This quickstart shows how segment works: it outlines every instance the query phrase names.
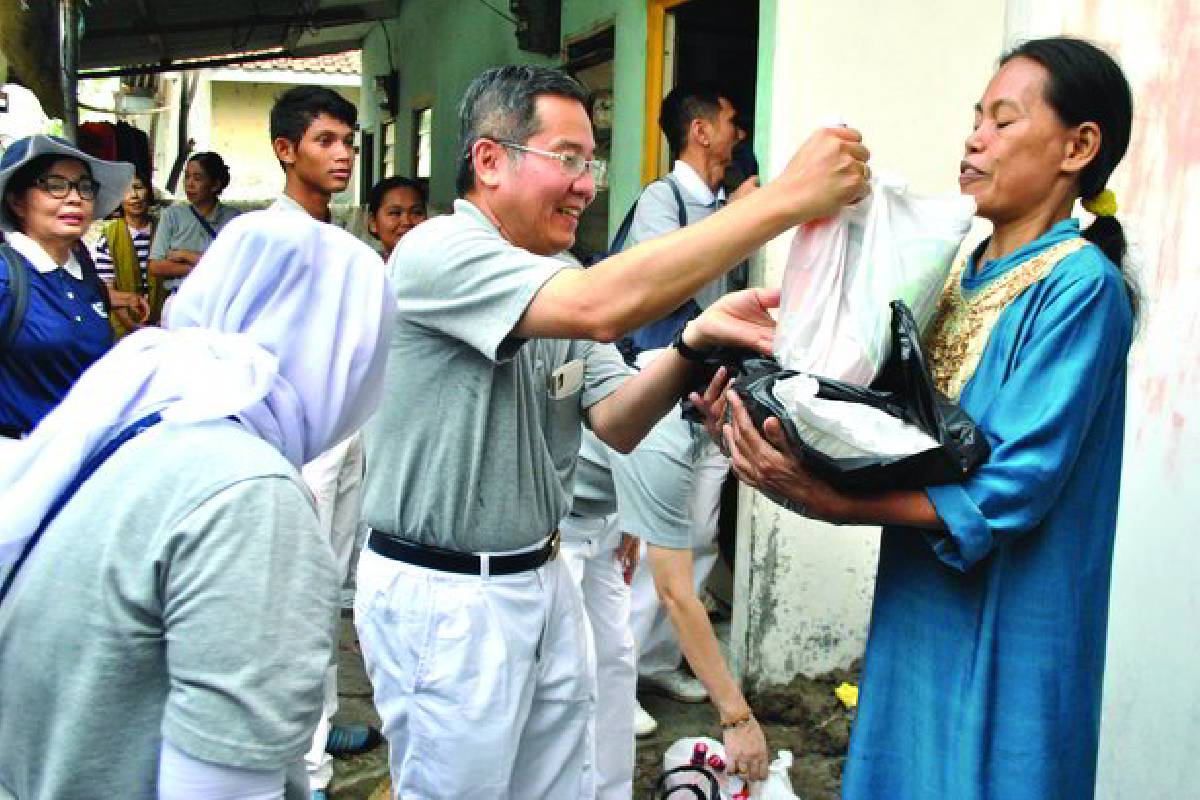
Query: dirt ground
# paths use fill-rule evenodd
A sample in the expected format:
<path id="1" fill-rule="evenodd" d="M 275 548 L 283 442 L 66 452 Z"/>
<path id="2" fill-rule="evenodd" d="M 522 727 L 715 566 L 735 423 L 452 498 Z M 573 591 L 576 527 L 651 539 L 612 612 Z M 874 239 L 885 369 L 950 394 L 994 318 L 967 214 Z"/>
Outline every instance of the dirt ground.
<path id="1" fill-rule="evenodd" d="M 797 677 L 790 685 L 751 696 L 750 701 L 763 728 L 770 751 L 790 750 L 795 758 L 789 776 L 800 800 L 837 800 L 840 796 L 841 775 L 853 715 L 834 697 L 833 690 L 844 681 L 856 683 L 856 669 L 836 671 L 815 679 Z M 641 697 L 644 708 L 659 722 L 659 729 L 651 736 L 638 742 L 634 798 L 648 800 L 660 771 L 664 751 L 679 738 L 707 735 L 717 739 L 717 716 L 709 703 L 687 704 L 656 696 Z"/>
<path id="2" fill-rule="evenodd" d="M 853 668 L 810 679 L 798 677 L 788 686 L 752 695 L 749 699 L 762 725 L 772 753 L 782 749 L 792 750 L 794 761 L 789 777 L 800 800 L 837 800 L 852 717 L 832 693 L 844 681 L 857 683 L 857 671 Z M 710 703 L 688 704 L 649 694 L 641 698 L 644 707 L 660 724 L 654 735 L 638 741 L 634 793 L 635 800 L 648 800 L 661 769 L 663 752 L 678 738 L 707 735 L 718 739 L 717 717 Z M 386 800 L 390 797 L 385 746 L 358 757 L 335 761 L 335 775 L 329 791 L 332 800 Z M 371 702 L 371 690 L 354 644 L 354 630 L 348 619 L 343 620 L 339 661 L 339 720 L 380 722 Z"/>

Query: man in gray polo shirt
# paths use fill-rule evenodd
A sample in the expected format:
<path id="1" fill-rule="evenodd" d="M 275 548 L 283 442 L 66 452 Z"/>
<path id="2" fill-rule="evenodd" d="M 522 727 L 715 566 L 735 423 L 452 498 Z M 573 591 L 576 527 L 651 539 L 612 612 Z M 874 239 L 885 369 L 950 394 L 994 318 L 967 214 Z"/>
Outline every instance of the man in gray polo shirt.
<path id="1" fill-rule="evenodd" d="M 817 132 L 754 203 L 739 203 L 702 223 L 579 271 L 552 257 L 572 246 L 580 214 L 595 196 L 594 140 L 581 86 L 555 69 L 525 66 L 490 69 L 470 84 L 462 101 L 460 168 L 454 214 L 427 221 L 403 239 L 388 262 L 398 304 L 382 407 L 364 432 L 368 465 L 363 514 L 372 530 L 359 564 L 356 621 L 390 751 L 393 790 L 399 797 L 592 797 L 593 746 L 587 733 L 595 694 L 581 600 L 556 556 L 556 527 L 569 508 L 582 423 L 616 449 L 628 452 L 683 393 L 697 353 L 723 343 L 769 349 L 774 327 L 766 308 L 778 302 L 778 293 L 754 289 L 725 297 L 687 326 L 680 343 L 631 379 L 609 340 L 675 307 L 773 236 L 805 220 L 827 215 L 864 194 L 867 152 L 853 130 Z"/>

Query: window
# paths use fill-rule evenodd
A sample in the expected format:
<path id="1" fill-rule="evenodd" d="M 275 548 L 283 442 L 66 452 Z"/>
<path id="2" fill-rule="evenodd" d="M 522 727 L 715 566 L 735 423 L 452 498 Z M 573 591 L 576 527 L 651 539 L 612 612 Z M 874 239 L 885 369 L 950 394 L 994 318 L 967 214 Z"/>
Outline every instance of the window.
<path id="1" fill-rule="evenodd" d="M 414 156 L 415 178 L 429 178 L 431 174 L 431 142 L 432 108 L 428 107 L 414 110 Z"/>
<path id="2" fill-rule="evenodd" d="M 381 178 L 396 175 L 396 127 L 395 120 L 389 120 L 381 125 L 380 137 L 381 163 Z"/>

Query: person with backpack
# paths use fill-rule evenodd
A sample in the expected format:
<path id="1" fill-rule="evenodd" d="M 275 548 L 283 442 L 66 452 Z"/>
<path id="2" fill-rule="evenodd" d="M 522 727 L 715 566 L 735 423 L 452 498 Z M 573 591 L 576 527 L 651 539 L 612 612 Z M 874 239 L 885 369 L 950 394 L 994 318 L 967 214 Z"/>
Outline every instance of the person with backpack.
<path id="1" fill-rule="evenodd" d="M 13 142 L 0 160 L 0 230 L 5 234 L 0 249 L 0 437 L 14 439 L 23 437 L 58 404 L 81 374 L 112 346 L 108 293 L 81 239 L 94 218 L 107 216 L 119 205 L 133 177 L 133 165 L 96 159 L 56 136 L 34 135 Z"/>
<path id="2" fill-rule="evenodd" d="M 738 122 L 738 113 L 729 96 L 713 85 L 677 85 L 662 102 L 659 123 L 675 160 L 672 172 L 646 187 L 614 238 L 612 252 L 620 251 L 704 220 L 724 205 L 752 193 L 758 186 L 757 175 L 748 176 L 727 199 L 722 185 L 736 145 L 746 137 Z M 728 461 L 700 430 L 693 441 L 669 440 L 675 462 L 693 465 L 688 497 L 659 497 L 658 503 L 683 508 L 699 522 L 691 527 L 695 535 L 691 548 L 663 549 L 664 559 L 658 559 L 662 581 L 667 575 L 691 571 L 697 592 L 701 592 L 716 559 L 717 514 L 721 488 L 728 473 Z M 657 582 L 647 561 L 643 560 L 632 580 L 631 622 L 638 652 L 639 685 L 641 690 L 666 695 L 684 702 L 702 702 L 709 698 L 703 683 L 681 670 L 683 655 L 677 634 L 655 588 Z M 630 333 L 619 346 L 631 362 L 647 351 L 669 347 L 682 327 L 734 287 L 729 273 L 709 283 L 675 311 Z M 654 730 L 657 722 L 638 704 L 635 708 L 637 731 L 645 736 Z"/>
<path id="3" fill-rule="evenodd" d="M 302 761 L 321 709 L 323 676 L 335 645 L 331 629 L 341 580 L 298 468 L 361 426 L 379 401 L 395 302 L 375 252 L 347 233 L 292 211 L 257 211 L 232 222 L 179 291 L 166 328 L 147 327 L 130 334 L 85 374 L 54 411 L 0 463 L 0 754 L 0 798 L 307 798 Z"/>

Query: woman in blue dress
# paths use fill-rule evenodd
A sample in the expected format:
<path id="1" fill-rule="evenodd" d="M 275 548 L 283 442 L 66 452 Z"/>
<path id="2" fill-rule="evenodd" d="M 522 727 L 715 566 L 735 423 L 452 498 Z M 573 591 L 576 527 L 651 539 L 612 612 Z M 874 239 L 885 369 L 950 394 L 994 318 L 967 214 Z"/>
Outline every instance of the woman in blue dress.
<path id="1" fill-rule="evenodd" d="M 978 104 L 960 171 L 961 190 L 977 199 L 979 215 L 993 222 L 994 233 L 950 275 L 927 347 L 936 383 L 974 418 L 992 446 L 989 460 L 963 483 L 863 496 L 838 493 L 788 457 L 778 420 L 768 420 L 761 435 L 734 397 L 733 422 L 724 431 L 742 481 L 787 497 L 809 516 L 837 523 L 883 524 L 879 569 L 856 720 L 843 782 L 844 798 L 1077 800 L 1094 796 L 1110 581 L 1123 445 L 1127 355 L 1132 336 L 1136 295 L 1121 268 L 1126 244 L 1107 179 L 1126 151 L 1131 128 L 1131 93 L 1121 70 L 1108 55 L 1080 39 L 1054 38 L 1030 41 L 1005 56 Z M 1071 214 L 1076 197 L 1097 217 L 1084 231 Z"/>
<path id="2" fill-rule="evenodd" d="M 120 203 L 133 176 L 133 165 L 98 160 L 57 137 L 35 135 L 13 142 L 0 160 L 0 227 L 5 239 L 0 251 L 0 438 L 17 438 L 29 432 L 60 401 L 81 373 L 112 346 L 107 290 L 80 241 L 93 219 L 107 217 Z"/>

